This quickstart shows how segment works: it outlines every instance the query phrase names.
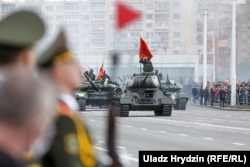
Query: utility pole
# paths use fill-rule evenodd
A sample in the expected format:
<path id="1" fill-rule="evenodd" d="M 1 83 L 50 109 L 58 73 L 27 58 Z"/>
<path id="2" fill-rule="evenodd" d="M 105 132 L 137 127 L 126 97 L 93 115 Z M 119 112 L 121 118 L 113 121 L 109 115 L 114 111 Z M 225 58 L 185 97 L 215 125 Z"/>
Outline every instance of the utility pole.
<path id="1" fill-rule="evenodd" d="M 216 79 L 215 74 L 215 38 L 213 35 L 213 73 L 212 77 L 213 75 L 212 81 L 215 82 L 215 77 Z"/>
<path id="2" fill-rule="evenodd" d="M 236 104 L 236 0 L 233 0 L 232 5 L 232 38 L 231 55 L 230 75 L 231 89 L 231 106 L 237 105 Z"/>
<path id="3" fill-rule="evenodd" d="M 207 6 L 206 4 L 203 10 L 204 22 L 203 26 L 204 24 L 203 31 L 203 88 L 205 88 L 207 84 L 207 18 L 208 12 L 207 14 L 208 8 L 207 10 Z"/>

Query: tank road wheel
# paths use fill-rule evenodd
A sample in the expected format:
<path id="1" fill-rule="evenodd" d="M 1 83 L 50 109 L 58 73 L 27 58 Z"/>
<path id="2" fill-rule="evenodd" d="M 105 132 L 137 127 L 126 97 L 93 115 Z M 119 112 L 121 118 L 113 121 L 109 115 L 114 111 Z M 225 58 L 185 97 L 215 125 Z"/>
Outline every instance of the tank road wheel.
<path id="1" fill-rule="evenodd" d="M 85 111 L 86 109 L 86 100 L 84 99 L 78 99 L 79 109 L 81 111 Z"/>
<path id="2" fill-rule="evenodd" d="M 172 112 L 172 105 L 162 105 L 162 116 L 171 116 Z"/>
<path id="3" fill-rule="evenodd" d="M 129 105 L 123 105 L 125 104 L 121 105 L 120 117 L 128 117 L 129 115 Z"/>

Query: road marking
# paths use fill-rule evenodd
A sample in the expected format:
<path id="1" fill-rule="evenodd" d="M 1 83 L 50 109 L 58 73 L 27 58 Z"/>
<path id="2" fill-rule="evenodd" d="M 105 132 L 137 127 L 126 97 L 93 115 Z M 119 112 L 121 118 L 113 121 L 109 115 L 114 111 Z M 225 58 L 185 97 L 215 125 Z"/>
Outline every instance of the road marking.
<path id="1" fill-rule="evenodd" d="M 215 140 L 213 138 L 205 137 L 201 138 L 207 140 Z"/>
<path id="2" fill-rule="evenodd" d="M 104 143 L 104 141 L 100 140 L 99 139 L 98 143 Z"/>
<path id="3" fill-rule="evenodd" d="M 187 121 L 179 121 L 173 120 L 161 119 L 157 119 L 157 121 L 163 121 L 167 123 L 167 124 L 176 123 L 194 124 L 193 125 L 205 126 L 219 128 L 232 129 L 239 130 L 243 130 L 250 131 L 250 128 L 236 127 L 230 126 L 218 125 L 206 123 L 193 122 Z M 156 120 L 153 118 L 145 118 L 143 119 L 152 120 Z"/>
<path id="4" fill-rule="evenodd" d="M 91 122 L 95 122 L 96 121 L 92 119 L 88 120 Z"/>
<path id="5" fill-rule="evenodd" d="M 214 121 L 224 121 L 226 120 L 220 119 L 211 119 Z"/>
<path id="6" fill-rule="evenodd" d="M 239 121 L 230 121 L 228 122 L 237 123 L 243 123 L 245 122 Z"/>
<path id="7" fill-rule="evenodd" d="M 127 128 L 131 128 L 133 126 L 127 125 L 126 126 Z"/>
<path id="8" fill-rule="evenodd" d="M 177 134 L 180 136 L 187 136 L 187 134 Z"/>
<path id="9" fill-rule="evenodd" d="M 231 143 L 235 145 L 239 145 L 242 146 L 246 144 L 240 143 L 234 142 L 236 143 Z"/>
<path id="10" fill-rule="evenodd" d="M 147 131 L 149 129 L 144 128 L 141 128 L 141 130 Z"/>
<path id="11" fill-rule="evenodd" d="M 125 159 L 128 159 L 135 162 L 138 162 L 138 160 L 139 159 L 128 156 L 129 154 L 125 155 L 123 155 L 123 159 L 125 156 Z M 107 149 L 101 148 L 103 147 L 94 146 L 95 148 L 96 149 L 100 151 L 108 152 L 107 151 Z"/>
<path id="12" fill-rule="evenodd" d="M 164 131 L 158 131 L 158 133 L 167 133 Z"/>
<path id="13" fill-rule="evenodd" d="M 226 117 L 232 117 L 232 115 L 226 115 Z"/>

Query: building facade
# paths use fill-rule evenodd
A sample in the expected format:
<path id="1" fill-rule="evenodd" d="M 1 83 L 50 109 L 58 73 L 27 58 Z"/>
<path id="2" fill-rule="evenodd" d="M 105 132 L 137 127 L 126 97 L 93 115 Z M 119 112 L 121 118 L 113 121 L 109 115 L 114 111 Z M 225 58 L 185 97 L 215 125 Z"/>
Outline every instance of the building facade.
<path id="1" fill-rule="evenodd" d="M 196 17 L 198 4 L 198 0 L 142 0 L 124 1 L 129 6 L 142 12 L 142 17 L 137 21 L 129 25 L 118 33 L 115 28 L 115 13 L 114 0 L 75 0 L 65 1 L 27 0 L 22 2 L 15 0 L 6 2 L 2 0 L 0 3 L 1 5 L 0 14 L 2 18 L 9 13 L 22 8 L 28 9 L 38 13 L 43 17 L 46 22 L 48 31 L 43 41 L 49 41 L 52 40 L 56 31 L 62 26 L 66 28 L 69 39 L 69 43 L 72 49 L 77 56 L 81 65 L 88 68 L 92 68 L 97 71 L 103 60 L 107 69 L 111 64 L 107 56 L 110 51 L 117 50 L 131 58 L 124 60 L 124 68 L 128 68 L 133 64 L 139 62 L 134 62 L 134 56 L 138 56 L 139 40 L 141 35 L 149 46 L 154 55 L 192 55 L 196 54 Z M 161 59 L 163 64 L 167 64 L 167 59 L 154 56 L 154 59 Z M 43 43 L 40 49 L 42 49 L 47 42 Z M 185 68 L 185 61 L 183 65 Z M 162 71 L 164 74 L 164 67 Z"/>

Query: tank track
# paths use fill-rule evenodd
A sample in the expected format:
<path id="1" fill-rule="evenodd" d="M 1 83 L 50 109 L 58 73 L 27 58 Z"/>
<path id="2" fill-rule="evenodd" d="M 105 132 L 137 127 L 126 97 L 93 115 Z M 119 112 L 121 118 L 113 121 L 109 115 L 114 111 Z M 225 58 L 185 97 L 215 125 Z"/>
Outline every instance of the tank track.
<path id="1" fill-rule="evenodd" d="M 121 107 L 120 113 L 120 117 L 128 117 L 129 115 L 129 105 L 125 104 L 122 104 Z"/>
<path id="2" fill-rule="evenodd" d="M 164 104 L 163 106 L 162 104 L 162 116 L 171 116 L 172 112 L 172 105 L 168 105 Z"/>
<path id="3" fill-rule="evenodd" d="M 161 110 L 155 110 L 154 112 L 156 117 L 157 116 L 171 116 L 172 112 L 172 105 L 165 105 L 167 104 L 163 105 L 162 106 Z"/>

